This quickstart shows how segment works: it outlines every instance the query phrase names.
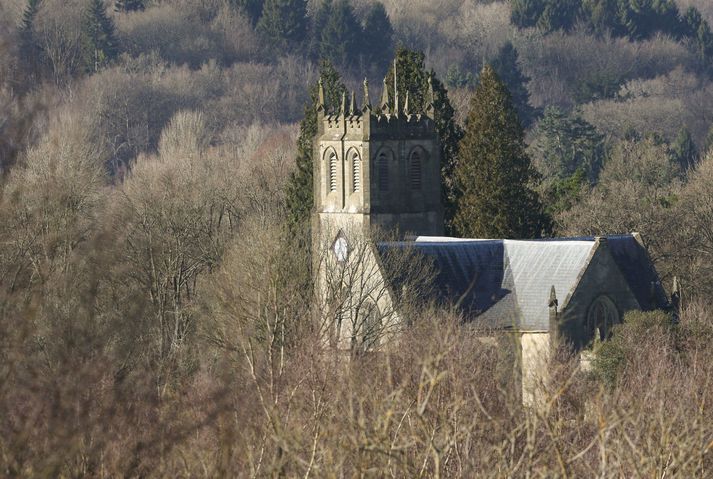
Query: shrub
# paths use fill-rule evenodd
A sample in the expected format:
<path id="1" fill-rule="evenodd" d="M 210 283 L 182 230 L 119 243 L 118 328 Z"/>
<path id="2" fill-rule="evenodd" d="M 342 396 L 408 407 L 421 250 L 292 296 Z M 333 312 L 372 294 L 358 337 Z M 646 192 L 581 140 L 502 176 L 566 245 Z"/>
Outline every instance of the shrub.
<path id="1" fill-rule="evenodd" d="M 625 315 L 623 324 L 614 326 L 611 339 L 600 344 L 595 349 L 595 357 L 593 363 L 593 372 L 597 378 L 612 389 L 621 378 L 629 363 L 633 361 L 634 357 L 641 353 L 641 349 L 655 347 L 660 354 L 666 354 L 676 332 L 670 315 L 659 311 L 647 313 L 641 312 L 630 312 Z"/>

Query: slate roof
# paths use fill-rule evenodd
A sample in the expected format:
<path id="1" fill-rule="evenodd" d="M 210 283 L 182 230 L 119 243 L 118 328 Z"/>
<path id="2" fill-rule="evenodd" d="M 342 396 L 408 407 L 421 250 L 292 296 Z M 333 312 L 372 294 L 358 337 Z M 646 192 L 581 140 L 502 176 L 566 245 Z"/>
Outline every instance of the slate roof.
<path id="1" fill-rule="evenodd" d="M 456 305 L 467 317 L 489 327 L 525 330 L 549 330 L 549 313 L 548 302 L 551 286 L 554 285 L 561 304 L 573 293 L 581 276 L 588 265 L 597 247 L 594 237 L 562 238 L 547 240 L 485 240 L 438 237 L 419 237 L 413 242 L 378 243 L 377 247 L 381 254 L 395 248 L 413 248 L 433 260 L 436 271 L 435 290 L 438 302 Z M 666 295 L 646 252 L 633 235 L 607 236 L 611 254 L 643 309 L 648 310 L 667 306 Z"/>
<path id="2" fill-rule="evenodd" d="M 667 296 L 659 277 L 645 249 L 636 237 L 637 233 L 630 234 L 606 236 L 609 250 L 614 260 L 628 284 L 643 311 L 648 311 L 667 308 L 669 304 Z M 587 237 L 559 238 L 546 241 L 595 241 L 597 237 Z"/>
<path id="3" fill-rule="evenodd" d="M 669 302 L 659 277 L 644 247 L 632 235 L 608 236 L 609 248 L 614 259 L 641 307 L 645 311 L 667 308 Z"/>

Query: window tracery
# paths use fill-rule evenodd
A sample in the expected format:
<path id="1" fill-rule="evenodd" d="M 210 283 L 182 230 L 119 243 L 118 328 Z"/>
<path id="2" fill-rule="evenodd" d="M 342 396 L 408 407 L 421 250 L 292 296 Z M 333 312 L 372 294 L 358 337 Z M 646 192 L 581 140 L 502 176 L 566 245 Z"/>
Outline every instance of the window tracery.
<path id="1" fill-rule="evenodd" d="M 411 155 L 409 163 L 409 175 L 410 189 L 414 191 L 419 191 L 422 187 L 422 161 L 421 154 L 417 148 Z"/>
<path id="2" fill-rule="evenodd" d="M 336 153 L 332 150 L 330 150 L 329 155 L 329 169 L 328 184 L 328 188 L 330 192 L 336 192 L 337 188 L 337 158 Z"/>
<path id="3" fill-rule="evenodd" d="M 359 192 L 361 188 L 361 160 L 357 152 L 354 152 L 352 156 L 352 192 Z"/>
<path id="4" fill-rule="evenodd" d="M 388 162 L 389 158 L 386 152 L 381 152 L 378 157 L 377 163 L 378 167 L 378 182 L 379 190 L 384 192 L 389 190 L 389 166 Z"/>
<path id="5" fill-rule="evenodd" d="M 590 306 L 587 315 L 587 331 L 592 334 L 595 340 L 604 341 L 610 338 L 613 326 L 619 323 L 619 313 L 614 303 L 609 297 L 602 295 L 595 299 Z"/>

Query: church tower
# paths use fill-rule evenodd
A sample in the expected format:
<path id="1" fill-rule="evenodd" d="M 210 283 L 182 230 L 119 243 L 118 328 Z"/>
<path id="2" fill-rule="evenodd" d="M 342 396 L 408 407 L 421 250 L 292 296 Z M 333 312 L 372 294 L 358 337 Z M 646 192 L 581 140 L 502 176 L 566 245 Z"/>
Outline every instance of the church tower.
<path id="1" fill-rule="evenodd" d="M 412 113 L 409 109 L 409 99 L 407 94 L 402 107 L 395 88 L 395 98 L 391 99 L 384 80 L 382 99 L 378 108 L 372 108 L 367 83 L 365 79 L 362 108 L 357 109 L 354 92 L 348 104 L 345 95 L 336 111 L 329 113 L 324 101 L 324 93 L 321 81 L 319 86 L 318 133 L 315 141 L 314 188 L 315 213 L 313 233 L 320 243 L 337 241 L 337 236 L 348 231 L 367 231 L 374 227 L 387 231 L 397 231 L 401 237 L 416 235 L 443 235 L 443 209 L 441 200 L 440 151 L 434 121 L 434 92 L 429 80 L 425 111 Z"/>

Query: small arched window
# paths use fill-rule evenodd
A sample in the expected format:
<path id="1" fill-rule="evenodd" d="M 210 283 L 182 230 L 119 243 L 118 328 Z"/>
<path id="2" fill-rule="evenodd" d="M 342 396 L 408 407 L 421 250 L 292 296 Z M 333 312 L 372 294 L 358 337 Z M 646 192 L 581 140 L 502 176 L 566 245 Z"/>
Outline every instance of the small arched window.
<path id="1" fill-rule="evenodd" d="M 361 188 L 361 161 L 358 153 L 354 152 L 352 156 L 352 192 L 359 192 Z"/>
<path id="2" fill-rule="evenodd" d="M 337 157 L 335 151 L 330 151 L 329 156 L 329 180 L 328 187 L 330 192 L 336 192 L 337 188 Z"/>
<path id="3" fill-rule="evenodd" d="M 619 323 L 619 314 L 616 306 L 610 298 L 606 296 L 600 296 L 593 301 L 589 308 L 587 315 L 587 325 L 588 331 L 596 340 L 605 341 L 611 337 L 612 329 L 614 325 Z"/>
<path id="4" fill-rule="evenodd" d="M 416 191 L 421 190 L 422 184 L 422 164 L 421 153 L 417 150 L 412 153 L 409 164 L 409 173 L 410 189 Z"/>
<path id="5" fill-rule="evenodd" d="M 378 185 L 380 191 L 389 191 L 389 170 L 388 157 L 385 152 L 381 152 L 378 157 L 377 163 L 378 167 Z"/>

